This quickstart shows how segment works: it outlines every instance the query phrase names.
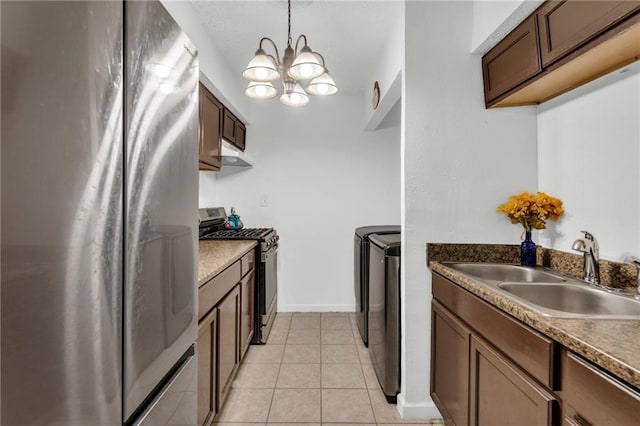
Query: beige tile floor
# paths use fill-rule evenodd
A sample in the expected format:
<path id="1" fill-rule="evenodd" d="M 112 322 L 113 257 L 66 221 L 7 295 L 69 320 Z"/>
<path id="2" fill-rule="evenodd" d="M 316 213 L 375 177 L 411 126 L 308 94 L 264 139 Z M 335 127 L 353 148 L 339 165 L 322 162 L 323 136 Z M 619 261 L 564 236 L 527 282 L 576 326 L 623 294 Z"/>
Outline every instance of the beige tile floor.
<path id="1" fill-rule="evenodd" d="M 367 348 L 363 345 L 357 330 L 353 314 L 341 313 L 278 313 L 267 344 L 262 346 L 251 346 L 237 374 L 227 401 L 215 420 L 217 426 L 265 425 L 274 426 L 280 424 L 302 424 L 306 426 L 338 424 L 344 426 L 355 424 L 359 426 L 380 424 L 389 425 L 410 423 L 428 425 L 441 425 L 441 420 L 402 421 L 394 405 L 387 403 L 378 383 Z"/>

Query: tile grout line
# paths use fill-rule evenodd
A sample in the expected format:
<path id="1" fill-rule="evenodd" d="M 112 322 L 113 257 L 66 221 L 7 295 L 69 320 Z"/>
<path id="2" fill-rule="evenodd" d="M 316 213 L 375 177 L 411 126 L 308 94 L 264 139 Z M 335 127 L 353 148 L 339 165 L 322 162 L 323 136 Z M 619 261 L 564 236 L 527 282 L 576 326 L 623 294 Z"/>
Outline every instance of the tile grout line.
<path id="1" fill-rule="evenodd" d="M 283 361 L 284 357 L 284 353 L 286 349 L 286 343 L 291 325 L 292 317 L 287 330 L 287 336 L 285 340 L 285 346 L 284 344 L 278 367 L 278 372 L 276 376 L 276 380 L 273 386 L 274 386 L 271 399 L 267 413 L 267 416 L 265 421 L 265 425 L 269 424 L 269 419 L 271 411 L 275 397 L 275 393 L 277 388 L 277 384 L 282 366 Z"/>

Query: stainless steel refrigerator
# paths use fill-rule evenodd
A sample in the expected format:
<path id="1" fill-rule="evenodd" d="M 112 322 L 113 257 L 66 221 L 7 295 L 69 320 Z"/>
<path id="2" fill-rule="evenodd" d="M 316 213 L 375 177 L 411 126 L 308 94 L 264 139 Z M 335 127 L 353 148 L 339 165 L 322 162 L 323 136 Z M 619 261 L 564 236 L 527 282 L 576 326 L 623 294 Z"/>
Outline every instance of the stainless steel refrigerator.
<path id="1" fill-rule="evenodd" d="M 196 332 L 197 220 L 198 59 L 196 49 L 158 1 L 12 2 L 0 1 L 1 33 L 1 128 L 0 281 L 0 422 L 3 426 L 31 424 L 54 425 L 114 425 L 118 424 L 189 425 L 196 424 L 196 385 L 194 351 Z"/>

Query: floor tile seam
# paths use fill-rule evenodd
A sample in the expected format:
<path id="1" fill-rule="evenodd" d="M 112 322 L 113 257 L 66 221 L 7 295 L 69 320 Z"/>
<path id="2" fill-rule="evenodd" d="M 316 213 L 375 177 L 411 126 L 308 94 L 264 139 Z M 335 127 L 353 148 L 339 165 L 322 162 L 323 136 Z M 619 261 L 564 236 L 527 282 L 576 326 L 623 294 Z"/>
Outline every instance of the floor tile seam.
<path id="1" fill-rule="evenodd" d="M 279 365 L 277 374 L 276 375 L 276 383 L 274 383 L 274 387 L 272 391 L 271 398 L 269 405 L 269 409 L 267 411 L 267 415 L 264 423 L 268 423 L 271 412 L 271 411 L 275 397 L 275 392 L 277 383 L 282 365 L 282 361 L 284 357 L 284 350 L 285 348 L 283 347 L 282 353 L 280 357 L 280 362 L 277 364 Z"/>
<path id="2" fill-rule="evenodd" d="M 366 392 L 367 390 L 367 397 L 368 397 L 372 412 L 374 420 L 375 423 L 378 424 L 378 419 L 376 415 L 376 412 L 373 406 L 373 402 L 371 397 L 371 393 L 367 386 Z"/>

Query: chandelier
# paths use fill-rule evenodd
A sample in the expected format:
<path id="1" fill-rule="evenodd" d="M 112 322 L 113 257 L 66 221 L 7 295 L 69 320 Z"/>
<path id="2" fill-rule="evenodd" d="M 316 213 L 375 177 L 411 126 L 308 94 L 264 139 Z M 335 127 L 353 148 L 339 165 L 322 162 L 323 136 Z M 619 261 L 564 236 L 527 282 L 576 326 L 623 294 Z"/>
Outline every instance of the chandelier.
<path id="1" fill-rule="evenodd" d="M 281 61 L 276 44 L 268 37 L 261 38 L 258 49 L 242 74 L 249 83 L 245 93 L 248 97 L 256 99 L 269 99 L 275 97 L 278 93 L 272 82 L 282 77 L 283 87 L 283 93 L 280 98 L 281 103 L 291 106 L 305 106 L 309 101 L 308 94 L 319 95 L 333 95 L 339 90 L 326 68 L 324 57 L 320 54 L 311 50 L 307 43 L 307 38 L 303 33 L 298 37 L 295 44 L 296 49 L 292 48 L 291 27 L 291 0 L 288 0 L 288 31 L 287 46 Z M 268 41 L 275 51 L 275 56 L 266 53 L 262 46 Z M 298 54 L 298 47 L 301 40 L 305 42 Z M 302 87 L 307 82 L 306 87 Z"/>

